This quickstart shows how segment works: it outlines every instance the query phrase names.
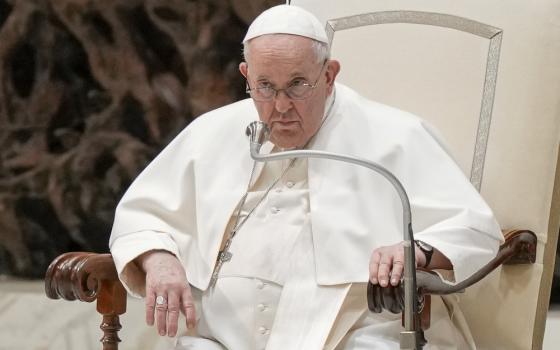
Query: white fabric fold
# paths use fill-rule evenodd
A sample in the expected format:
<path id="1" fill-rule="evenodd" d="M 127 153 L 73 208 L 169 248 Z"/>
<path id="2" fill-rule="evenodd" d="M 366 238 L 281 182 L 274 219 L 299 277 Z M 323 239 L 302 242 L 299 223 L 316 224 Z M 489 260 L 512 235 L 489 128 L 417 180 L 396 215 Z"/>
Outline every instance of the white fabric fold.
<path id="1" fill-rule="evenodd" d="M 347 284 L 332 286 L 319 286 L 316 281 L 315 274 L 312 238 L 309 224 L 306 224 L 294 248 L 290 262 L 290 277 L 284 286 L 279 303 L 273 328 L 267 345 L 266 350 L 302 349 L 322 349 L 325 343 L 351 285 Z"/>

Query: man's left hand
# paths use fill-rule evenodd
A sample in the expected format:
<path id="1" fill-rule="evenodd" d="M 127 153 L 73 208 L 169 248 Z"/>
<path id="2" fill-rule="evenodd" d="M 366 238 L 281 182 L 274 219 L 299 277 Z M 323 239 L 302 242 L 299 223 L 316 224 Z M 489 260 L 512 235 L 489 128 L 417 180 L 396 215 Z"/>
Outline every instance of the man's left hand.
<path id="1" fill-rule="evenodd" d="M 383 287 L 388 286 L 390 279 L 390 284 L 394 286 L 398 285 L 404 270 L 404 264 L 405 260 L 404 256 L 404 242 L 399 243 L 394 245 L 381 247 L 374 250 L 371 256 L 369 270 L 369 279 L 373 285 L 378 283 Z M 425 266 L 426 258 L 423 252 L 414 244 L 415 252 L 416 266 Z"/>

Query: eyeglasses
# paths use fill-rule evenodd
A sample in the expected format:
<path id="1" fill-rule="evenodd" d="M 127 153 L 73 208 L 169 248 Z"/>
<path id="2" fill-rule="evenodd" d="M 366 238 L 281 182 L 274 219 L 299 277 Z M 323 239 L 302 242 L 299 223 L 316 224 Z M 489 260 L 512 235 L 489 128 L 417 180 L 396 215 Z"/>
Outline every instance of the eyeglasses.
<path id="1" fill-rule="evenodd" d="M 297 79 L 291 82 L 288 87 L 281 89 L 276 89 L 268 82 L 260 83 L 263 85 L 253 88 L 251 88 L 247 80 L 246 85 L 246 92 L 256 101 L 269 101 L 276 97 L 280 91 L 284 91 L 288 98 L 295 100 L 304 100 L 311 96 L 313 90 L 317 85 L 327 61 L 325 60 L 321 68 L 319 75 L 313 84 L 310 84 L 303 79 Z"/>

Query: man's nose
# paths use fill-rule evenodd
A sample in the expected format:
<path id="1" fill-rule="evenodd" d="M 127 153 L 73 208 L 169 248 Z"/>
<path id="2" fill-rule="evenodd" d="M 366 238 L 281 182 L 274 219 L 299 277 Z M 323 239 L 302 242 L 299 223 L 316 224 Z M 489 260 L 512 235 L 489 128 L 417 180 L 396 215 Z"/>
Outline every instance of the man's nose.
<path id="1" fill-rule="evenodd" d="M 279 113 L 284 113 L 291 109 L 292 105 L 292 101 L 288 96 L 284 90 L 279 90 L 274 98 L 275 108 Z"/>

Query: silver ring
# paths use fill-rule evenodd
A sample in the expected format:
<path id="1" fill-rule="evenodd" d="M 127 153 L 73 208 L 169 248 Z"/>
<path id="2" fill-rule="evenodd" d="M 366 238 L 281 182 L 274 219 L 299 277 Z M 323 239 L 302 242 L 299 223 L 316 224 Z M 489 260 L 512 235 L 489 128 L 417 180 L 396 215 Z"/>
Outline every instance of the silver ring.
<path id="1" fill-rule="evenodd" d="M 166 299 L 162 296 L 160 295 L 156 297 L 156 304 L 162 306 L 160 305 L 165 305 L 166 303 Z"/>

